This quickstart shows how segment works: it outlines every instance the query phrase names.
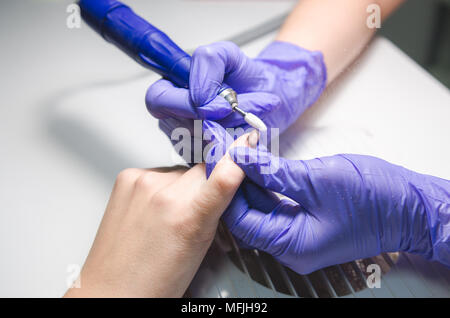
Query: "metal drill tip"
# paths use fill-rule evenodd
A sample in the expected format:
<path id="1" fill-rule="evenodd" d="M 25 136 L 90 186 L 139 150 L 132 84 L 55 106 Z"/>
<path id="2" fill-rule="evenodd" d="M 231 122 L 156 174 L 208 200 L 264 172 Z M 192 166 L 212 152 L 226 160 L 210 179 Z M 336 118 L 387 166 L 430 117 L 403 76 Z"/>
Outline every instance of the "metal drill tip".
<path id="1" fill-rule="evenodd" d="M 245 111 L 241 109 L 237 106 L 237 105 L 233 107 L 233 110 L 237 112 L 244 117 L 247 115 L 247 111 L 246 113 Z"/>
<path id="2" fill-rule="evenodd" d="M 226 88 L 228 89 L 223 90 L 219 95 L 223 97 L 230 105 L 233 110 L 237 112 L 244 117 L 244 120 L 251 126 L 258 130 L 263 132 L 267 130 L 267 127 L 261 119 L 255 115 L 250 113 L 246 112 L 238 107 L 238 103 L 237 96 L 236 92 L 232 89 L 230 88 Z"/>

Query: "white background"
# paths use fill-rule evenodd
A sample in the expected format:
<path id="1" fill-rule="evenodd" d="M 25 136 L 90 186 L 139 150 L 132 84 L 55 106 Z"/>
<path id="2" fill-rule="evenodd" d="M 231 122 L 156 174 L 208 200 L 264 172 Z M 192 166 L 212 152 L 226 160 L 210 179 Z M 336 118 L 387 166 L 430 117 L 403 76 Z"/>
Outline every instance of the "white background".
<path id="1" fill-rule="evenodd" d="M 83 24 L 81 29 L 66 29 L 66 8 L 68 1 L 29 1 L 0 2 L 1 77 L 0 146 L 0 296 L 59 297 L 65 292 L 68 264 L 82 264 L 95 234 L 116 175 L 121 169 L 132 166 L 149 167 L 173 164 L 180 160 L 173 154 L 169 141 L 157 128 L 157 122 L 148 115 L 144 103 L 145 89 L 159 76 L 149 73 L 102 39 Z M 449 124 L 450 114 L 450 96 L 448 90 L 436 81 L 385 40 L 378 40 L 339 83 L 329 88 L 320 102 L 311 109 L 282 138 L 282 155 L 295 158 L 308 158 L 342 152 L 373 154 L 421 172 L 450 178 Z M 164 31 L 185 49 L 193 49 L 200 45 L 227 38 L 288 11 L 293 1 L 210 1 L 154 0 L 150 1 L 127 1 L 135 10 Z M 272 34 L 244 49 L 253 56 L 273 38 Z"/>

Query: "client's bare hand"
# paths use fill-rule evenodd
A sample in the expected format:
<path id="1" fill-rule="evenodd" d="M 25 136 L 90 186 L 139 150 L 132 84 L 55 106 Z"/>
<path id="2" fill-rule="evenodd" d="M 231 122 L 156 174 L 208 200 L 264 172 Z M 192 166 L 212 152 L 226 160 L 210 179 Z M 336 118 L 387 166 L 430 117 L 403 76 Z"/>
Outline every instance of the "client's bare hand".
<path id="1" fill-rule="evenodd" d="M 81 288 L 72 288 L 66 293 L 65 297 L 179 297 L 183 295 L 209 247 L 215 234 L 219 218 L 233 197 L 245 175 L 226 154 L 219 162 L 208 180 L 206 180 L 204 164 L 199 164 L 189 170 L 182 168 L 141 170 L 142 169 L 127 169 L 118 176 L 96 238 L 80 275 Z"/>

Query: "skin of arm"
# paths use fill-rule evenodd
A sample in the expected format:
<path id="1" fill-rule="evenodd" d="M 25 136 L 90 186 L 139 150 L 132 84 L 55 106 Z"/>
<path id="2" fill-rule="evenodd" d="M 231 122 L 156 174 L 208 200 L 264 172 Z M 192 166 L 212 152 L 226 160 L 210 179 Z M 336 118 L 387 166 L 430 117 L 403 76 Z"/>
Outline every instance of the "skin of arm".
<path id="1" fill-rule="evenodd" d="M 301 0 L 286 20 L 277 37 L 278 41 L 289 42 L 313 51 L 317 50 L 323 53 L 328 74 L 328 83 L 332 82 L 361 52 L 374 34 L 376 29 L 368 28 L 366 21 L 370 14 L 366 11 L 369 5 L 376 4 L 380 7 L 382 22 L 386 18 L 406 0 Z"/>
<path id="2" fill-rule="evenodd" d="M 206 179 L 205 164 L 199 164 L 188 170 L 184 168 L 142 169 L 127 169 L 120 173 L 117 179 L 96 237 L 79 277 L 80 288 L 69 288 L 64 297 L 182 297 L 191 282 L 214 237 L 220 217 L 228 205 L 245 176 L 242 170 L 226 155 L 219 162 L 208 179 Z M 248 135 L 244 135 L 234 143 L 245 146 Z"/>

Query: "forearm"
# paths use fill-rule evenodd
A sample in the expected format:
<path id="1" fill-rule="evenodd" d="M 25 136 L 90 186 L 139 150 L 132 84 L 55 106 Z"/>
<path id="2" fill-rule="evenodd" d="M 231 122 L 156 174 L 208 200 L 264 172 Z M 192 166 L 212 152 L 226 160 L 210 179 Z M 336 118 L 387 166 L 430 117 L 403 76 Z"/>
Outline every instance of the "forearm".
<path id="1" fill-rule="evenodd" d="M 376 29 L 368 28 L 367 19 L 369 15 L 366 10 L 371 3 L 380 5 L 382 20 L 386 19 L 404 0 L 301 0 L 286 20 L 277 37 L 277 40 L 289 42 L 310 50 L 317 50 L 323 53 L 328 74 L 328 83 L 332 82 L 360 53 L 373 35 Z"/>

